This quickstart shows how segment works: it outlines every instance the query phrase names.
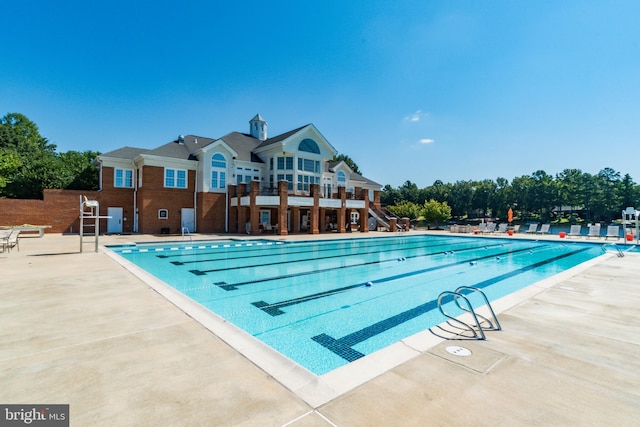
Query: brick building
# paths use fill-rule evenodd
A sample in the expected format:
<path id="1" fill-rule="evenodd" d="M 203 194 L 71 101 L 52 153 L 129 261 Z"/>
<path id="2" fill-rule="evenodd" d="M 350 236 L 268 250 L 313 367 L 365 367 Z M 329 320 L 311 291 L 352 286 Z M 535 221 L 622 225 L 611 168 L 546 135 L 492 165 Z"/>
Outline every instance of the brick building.
<path id="1" fill-rule="evenodd" d="M 110 233 L 134 232 L 145 233 L 179 233 L 184 229 L 194 232 L 237 232 L 255 234 L 266 232 L 281 234 L 292 232 L 318 233 L 329 230 L 343 232 L 353 229 L 368 231 L 368 218 L 379 206 L 380 185 L 352 171 L 346 163 L 330 161 L 338 153 L 312 123 L 271 138 L 267 137 L 267 122 L 258 114 L 251 120 L 249 133 L 232 132 L 218 139 L 186 135 L 154 149 L 125 147 L 97 156 L 100 173 L 100 191 L 96 197 L 100 202 L 101 214 L 111 216 L 106 221 L 106 231 Z"/>

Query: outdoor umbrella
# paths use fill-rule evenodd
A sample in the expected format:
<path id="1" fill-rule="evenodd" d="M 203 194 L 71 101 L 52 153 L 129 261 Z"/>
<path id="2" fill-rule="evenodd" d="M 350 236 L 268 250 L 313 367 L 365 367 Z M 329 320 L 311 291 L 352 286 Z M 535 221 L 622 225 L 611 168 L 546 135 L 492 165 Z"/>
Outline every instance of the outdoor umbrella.
<path id="1" fill-rule="evenodd" d="M 508 221 L 510 224 L 513 220 L 513 210 L 510 208 L 509 207 L 508 214 Z"/>

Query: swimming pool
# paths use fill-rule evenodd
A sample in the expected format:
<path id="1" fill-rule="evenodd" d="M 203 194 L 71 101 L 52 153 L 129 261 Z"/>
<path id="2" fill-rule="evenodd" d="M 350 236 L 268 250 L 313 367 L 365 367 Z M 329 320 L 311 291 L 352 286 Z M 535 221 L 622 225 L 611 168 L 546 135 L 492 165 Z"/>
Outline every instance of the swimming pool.
<path id="1" fill-rule="evenodd" d="M 109 249 L 148 272 L 175 289 L 317 375 L 322 375 L 444 321 L 437 307 L 437 299 L 441 292 L 468 285 L 481 288 L 492 301 L 603 254 L 600 246 L 587 243 L 537 241 L 531 240 L 422 235 L 416 236 L 400 236 L 308 241 L 245 240 L 152 245 L 114 246 Z"/>

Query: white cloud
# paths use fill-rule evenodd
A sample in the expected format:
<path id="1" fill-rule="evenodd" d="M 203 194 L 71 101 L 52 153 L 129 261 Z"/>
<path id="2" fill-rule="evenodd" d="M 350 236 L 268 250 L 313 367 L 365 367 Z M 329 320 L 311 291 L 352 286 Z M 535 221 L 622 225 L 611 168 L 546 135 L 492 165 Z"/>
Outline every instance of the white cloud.
<path id="1" fill-rule="evenodd" d="M 428 113 L 422 112 L 421 110 L 417 110 L 416 112 L 408 116 L 407 116 L 403 119 L 404 121 L 413 122 L 417 122 L 425 118 L 430 114 Z"/>
<path id="2" fill-rule="evenodd" d="M 430 144 L 435 142 L 434 139 L 428 138 L 423 138 L 418 141 L 418 142 L 422 144 Z"/>

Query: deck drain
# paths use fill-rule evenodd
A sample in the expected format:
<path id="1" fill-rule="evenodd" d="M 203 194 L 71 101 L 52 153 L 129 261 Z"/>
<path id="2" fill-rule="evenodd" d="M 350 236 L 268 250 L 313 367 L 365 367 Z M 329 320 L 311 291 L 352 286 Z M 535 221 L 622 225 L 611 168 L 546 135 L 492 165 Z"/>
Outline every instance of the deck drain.
<path id="1" fill-rule="evenodd" d="M 473 353 L 468 349 L 463 347 L 457 346 L 446 346 L 446 351 L 451 354 L 458 356 L 469 356 Z"/>

